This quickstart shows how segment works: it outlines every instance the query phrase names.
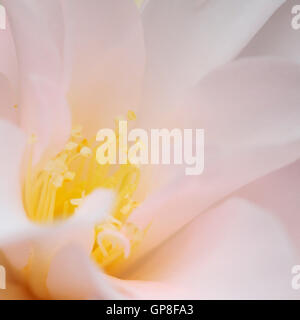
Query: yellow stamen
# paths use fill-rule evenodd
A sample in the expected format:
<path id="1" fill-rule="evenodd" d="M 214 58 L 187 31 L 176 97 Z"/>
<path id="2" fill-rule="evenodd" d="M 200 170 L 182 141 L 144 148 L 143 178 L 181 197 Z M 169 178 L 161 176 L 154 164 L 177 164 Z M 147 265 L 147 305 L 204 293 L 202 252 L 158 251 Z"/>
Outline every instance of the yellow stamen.
<path id="1" fill-rule="evenodd" d="M 72 141 L 71 141 L 67 143 L 65 147 L 65 150 L 70 151 L 71 151 L 77 148 L 78 147 L 78 143 L 76 143 Z"/>
<path id="2" fill-rule="evenodd" d="M 136 114 L 133 112 L 135 111 L 129 110 L 127 116 L 128 120 L 132 120 L 130 121 L 136 120 Z"/>
<path id="3" fill-rule="evenodd" d="M 113 263 L 129 256 L 133 249 L 141 240 L 143 232 L 128 224 L 127 220 L 132 211 L 138 204 L 132 199 L 139 182 L 139 170 L 136 166 L 129 163 L 120 165 L 117 169 L 110 164 L 100 165 L 96 160 L 97 150 L 100 142 L 87 140 L 82 138 L 82 128 L 78 126 L 72 130 L 70 139 L 60 153 L 45 164 L 42 170 L 37 170 L 32 167 L 32 157 L 34 145 L 37 140 L 36 136 L 32 135 L 29 140 L 27 167 L 23 193 L 25 208 L 29 219 L 35 222 L 44 224 L 67 218 L 73 215 L 75 211 L 82 203 L 85 197 L 98 188 L 110 188 L 117 194 L 114 210 L 105 220 L 95 226 L 95 243 L 91 254 L 94 260 L 102 267 L 108 269 Z M 135 114 L 129 111 L 128 118 L 135 119 Z M 118 125 L 116 121 L 116 134 L 118 131 Z"/>
<path id="4" fill-rule="evenodd" d="M 82 156 L 86 157 L 90 157 L 92 154 L 92 150 L 89 148 L 85 146 L 86 147 L 81 148 L 80 153 Z"/>

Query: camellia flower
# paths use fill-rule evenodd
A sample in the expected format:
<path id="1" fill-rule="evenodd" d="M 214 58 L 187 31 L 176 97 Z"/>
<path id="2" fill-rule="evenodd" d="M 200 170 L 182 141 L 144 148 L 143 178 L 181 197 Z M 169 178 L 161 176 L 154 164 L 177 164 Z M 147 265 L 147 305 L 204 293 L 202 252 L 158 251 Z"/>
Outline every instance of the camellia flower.
<path id="1" fill-rule="evenodd" d="M 291 286 L 291 268 L 300 261 L 298 232 L 300 131 L 300 76 L 299 37 L 290 25 L 290 4 L 281 0 L 253 1 L 227 0 L 146 0 L 139 11 L 133 0 L 1 0 L 7 11 L 7 30 L 0 32 L 0 92 L 1 100 L 0 143 L 1 147 L 0 216 L 1 264 L 7 269 L 7 290 L 0 291 L 1 299 L 42 299 L 199 298 L 296 298 L 298 293 Z M 109 165 L 98 165 L 96 157 L 96 132 L 102 128 L 113 128 L 115 119 L 128 113 L 130 119 L 137 117 L 135 125 L 144 128 L 203 128 L 205 132 L 205 169 L 201 176 L 186 176 L 181 166 L 147 166 L 138 168 L 130 164 L 120 165 L 114 172 Z"/>

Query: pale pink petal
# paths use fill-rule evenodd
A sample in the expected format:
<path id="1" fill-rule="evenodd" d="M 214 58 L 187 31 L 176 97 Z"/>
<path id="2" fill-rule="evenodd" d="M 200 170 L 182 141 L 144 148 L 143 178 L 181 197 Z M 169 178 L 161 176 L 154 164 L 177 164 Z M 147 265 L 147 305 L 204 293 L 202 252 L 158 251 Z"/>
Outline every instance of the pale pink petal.
<path id="1" fill-rule="evenodd" d="M 148 300 L 159 300 L 188 299 L 190 296 L 187 289 L 175 283 L 171 285 L 167 284 L 162 281 L 150 281 L 128 280 L 124 280 L 112 277 L 109 277 L 113 286 L 119 293 L 123 294 L 125 298 L 137 300 L 137 299 Z"/>
<path id="2" fill-rule="evenodd" d="M 17 60 L 15 46 L 11 31 L 10 24 L 6 16 L 6 30 L 0 30 L 0 72 L 4 74 L 8 78 L 10 85 L 13 89 L 14 104 L 18 103 L 17 102 L 17 97 L 18 77 L 18 73 Z"/>
<path id="3" fill-rule="evenodd" d="M 67 246 L 57 253 L 50 266 L 47 281 L 47 286 L 51 297 L 55 299 L 164 299 L 171 299 L 179 296 L 179 290 L 177 285 L 171 286 L 162 283 L 147 281 L 128 281 L 106 276 L 91 260 L 84 252 L 75 246 Z"/>
<path id="4" fill-rule="evenodd" d="M 83 125 L 87 132 L 95 135 L 101 126 L 112 127 L 117 116 L 127 114 L 128 109 L 136 109 L 139 102 L 141 82 L 144 65 L 144 53 L 143 32 L 138 9 L 132 0 L 117 1 L 113 0 L 62 0 L 66 31 L 66 59 L 65 63 L 70 73 L 71 86 L 69 96 L 69 100 L 72 106 L 74 124 Z"/>
<path id="5" fill-rule="evenodd" d="M 111 190 L 107 189 L 98 189 L 94 191 L 84 199 L 80 207 L 76 210 L 76 214 L 73 216 L 69 222 L 76 223 L 80 221 L 84 221 L 86 223 L 96 224 L 102 221 L 111 213 L 115 200 L 116 195 Z"/>
<path id="6" fill-rule="evenodd" d="M 34 133 L 38 135 L 40 148 L 38 155 L 47 147 L 53 152 L 60 148 L 70 133 L 70 120 L 69 111 L 65 99 L 65 95 L 63 83 L 63 68 L 62 59 L 63 48 L 62 44 L 63 36 L 63 25 L 61 8 L 58 0 L 46 0 L 44 1 L 32 0 L 27 1 L 23 0 L 3 0 L 5 6 L 11 23 L 13 38 L 15 42 L 20 76 L 20 91 L 19 104 L 21 123 L 28 133 Z"/>
<path id="7" fill-rule="evenodd" d="M 18 123 L 18 116 L 17 111 L 14 107 L 14 96 L 12 88 L 7 78 L 4 74 L 0 73 L 0 118 L 3 119 L 8 120 L 13 123 L 16 124 Z"/>
<path id="8" fill-rule="evenodd" d="M 3 151 L 1 158 L 0 174 L 2 178 L 0 185 L 0 201 L 1 205 L 0 216 L 1 220 L 0 229 L 0 246 L 14 270 L 23 273 L 22 270 L 29 264 L 29 268 L 26 274 L 22 276 L 24 281 L 28 281 L 29 286 L 34 293 L 40 297 L 45 297 L 45 280 L 50 261 L 58 250 L 68 244 L 76 244 L 85 250 L 85 252 L 90 252 L 94 241 L 94 226 L 95 222 L 100 221 L 110 210 L 113 198 L 110 192 L 106 191 L 96 191 L 92 196 L 87 198 L 81 209 L 78 210 L 78 214 L 66 222 L 52 226 L 35 226 L 30 223 L 26 216 L 22 203 L 20 173 L 22 156 L 26 145 L 26 140 L 24 134 L 18 129 L 10 124 L 5 122 L 1 122 L 0 129 L 0 146 Z"/>
<path id="9" fill-rule="evenodd" d="M 298 0 L 289 0 L 280 8 L 253 39 L 246 48 L 242 51 L 241 55 L 242 57 L 251 56 L 262 56 L 271 55 L 285 58 L 295 62 L 300 63 L 300 49 L 299 30 L 292 29 L 292 20 L 296 15 L 292 13 L 292 8 L 295 6 L 300 4 Z"/>
<path id="10" fill-rule="evenodd" d="M 28 221 L 25 212 L 23 208 L 21 192 L 21 162 L 26 144 L 26 140 L 22 131 L 18 128 L 7 122 L 0 120 L 0 146 L 1 150 L 0 169 L 0 174 L 1 178 L 0 183 L 0 201 L 1 205 L 0 212 L 0 245 L 6 244 L 16 240 L 16 238 L 24 236 L 32 227 Z"/>
<path id="11" fill-rule="evenodd" d="M 19 269 L 23 268 L 27 264 L 29 253 L 27 238 L 29 234 L 36 232 L 36 228 L 28 220 L 23 206 L 22 199 L 21 170 L 21 163 L 23 158 L 26 145 L 26 140 L 25 135 L 21 130 L 6 122 L 0 120 L 0 147 L 2 151 L 0 165 L 0 174 L 1 178 L 0 185 L 0 202 L 1 206 L 0 211 L 0 247 L 5 253 L 8 259 Z M 22 245 L 16 245 L 22 238 Z"/>
<path id="12" fill-rule="evenodd" d="M 140 266 L 135 268 L 130 276 L 131 279 L 158 281 L 169 285 L 176 284 L 185 287 L 190 292 L 190 298 L 203 299 L 279 299 L 300 298 L 299 293 L 291 288 L 293 274 L 291 272 L 293 266 L 299 263 L 299 256 L 282 225 L 269 213 L 245 200 L 235 198 L 231 198 L 224 203 L 200 216 L 171 239 L 146 258 Z"/>
<path id="13" fill-rule="evenodd" d="M 246 198 L 271 212 L 284 224 L 300 253 L 300 235 L 299 231 L 300 221 L 300 214 L 299 210 L 300 206 L 300 199 L 299 195 L 300 185 L 300 161 L 298 161 L 261 179 L 260 179 L 241 189 L 238 194 L 241 197 Z"/>
<path id="14" fill-rule="evenodd" d="M 4 245 L 2 249 L 11 266 L 37 297 L 44 298 L 48 298 L 48 293 L 45 283 L 48 273 L 49 266 L 52 260 L 61 249 L 69 245 L 75 245 L 82 250 L 88 255 L 91 253 L 95 240 L 94 228 L 96 223 L 103 221 L 107 217 L 111 210 L 113 203 L 114 196 L 110 191 L 104 190 L 97 190 L 92 195 L 87 197 L 82 205 L 77 211 L 74 216 L 63 222 L 58 222 L 51 226 L 39 226 L 33 232 L 20 236 L 12 242 Z M 24 274 L 24 269 L 27 265 L 27 270 Z"/>
<path id="15" fill-rule="evenodd" d="M 47 280 L 47 285 L 50 296 L 54 299 L 120 299 L 122 296 L 113 289 L 105 275 L 93 264 L 89 256 L 79 248 L 75 246 L 67 246 L 58 252 L 51 263 Z"/>
<path id="16" fill-rule="evenodd" d="M 131 221 L 143 227 L 147 226 L 151 222 L 151 227 L 148 232 L 148 239 L 143 244 L 143 253 L 152 248 L 178 230 L 186 223 L 209 207 L 243 186 L 269 173 L 287 165 L 298 159 L 300 155 L 299 140 L 300 67 L 283 61 L 263 59 L 251 59 L 234 62 L 212 73 L 200 82 L 195 95 L 190 104 L 186 104 L 186 108 L 175 110 L 168 118 L 181 119 L 184 128 L 205 128 L 205 167 L 202 175 L 196 176 L 183 177 L 184 173 L 182 166 L 172 173 L 173 166 L 152 167 L 154 177 L 160 177 L 152 182 L 157 184 L 169 181 L 172 185 L 163 192 L 158 192 L 157 196 L 152 196 L 132 214 Z"/>
<path id="17" fill-rule="evenodd" d="M 236 56 L 283 2 L 282 0 L 254 1 L 248 1 L 230 0 L 226 1 L 212 0 L 207 1 L 203 0 L 168 0 L 164 1 L 156 0 L 148 0 L 145 5 L 143 11 L 143 21 L 145 32 L 145 41 L 147 53 L 146 86 L 146 100 L 153 99 L 156 104 L 157 94 L 159 99 L 165 96 L 175 102 L 182 91 L 194 85 L 208 72 L 232 59 Z"/>
<path id="18" fill-rule="evenodd" d="M 35 134 L 37 137 L 37 142 L 34 149 L 35 155 L 35 159 L 39 159 L 43 153 L 44 159 L 48 159 L 60 152 L 68 139 L 71 131 L 71 124 L 70 111 L 61 84 L 51 81 L 46 78 L 35 75 L 29 75 L 27 81 L 27 83 L 32 90 L 25 90 L 22 102 L 23 101 L 27 100 L 35 106 L 32 110 L 26 110 L 21 107 L 21 112 L 25 112 L 24 117 L 21 116 L 21 119 L 27 118 L 27 125 L 26 127 L 28 134 Z"/>

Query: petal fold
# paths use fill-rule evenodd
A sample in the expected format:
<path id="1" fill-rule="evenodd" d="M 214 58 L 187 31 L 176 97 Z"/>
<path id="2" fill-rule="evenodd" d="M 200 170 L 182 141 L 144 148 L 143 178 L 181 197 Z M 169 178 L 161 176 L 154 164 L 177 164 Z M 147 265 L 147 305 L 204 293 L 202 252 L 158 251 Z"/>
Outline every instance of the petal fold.
<path id="1" fill-rule="evenodd" d="M 113 0 L 63 0 L 62 4 L 64 11 L 64 18 L 66 30 L 65 43 L 65 62 L 70 83 L 69 100 L 72 107 L 73 121 L 75 125 L 82 125 L 88 134 L 93 135 L 102 127 L 113 127 L 115 118 L 121 115 L 126 115 L 128 110 L 138 108 L 145 58 L 143 33 L 142 26 L 138 9 L 132 0 L 117 1 Z"/>
<path id="2" fill-rule="evenodd" d="M 240 57 L 259 56 L 268 56 L 270 55 L 284 58 L 297 63 L 300 63 L 300 50 L 299 31 L 294 29 L 291 23 L 296 17 L 295 13 L 292 14 L 292 8 L 300 4 L 298 0 L 289 0 L 279 9 L 244 49 L 241 53 Z"/>
<path id="3" fill-rule="evenodd" d="M 187 101 L 182 108 L 175 110 L 169 118 L 169 127 L 176 127 L 171 125 L 180 119 L 182 128 L 203 128 L 205 132 L 205 147 L 204 151 L 205 165 L 203 174 L 199 176 L 184 176 L 184 167 L 168 166 L 152 167 L 152 177 L 161 177 L 152 182 L 152 190 L 160 184 L 164 187 L 148 198 L 131 216 L 132 222 L 144 227 L 152 223 L 148 233 L 148 239 L 145 243 L 147 249 L 143 248 L 144 252 L 160 243 L 198 215 L 233 192 L 255 180 L 292 163 L 300 157 L 299 107 L 300 99 L 299 85 L 300 81 L 300 69 L 298 65 L 281 60 L 261 58 L 262 59 L 246 59 L 234 62 L 213 72 L 200 82 L 192 98 Z"/>
<path id="4" fill-rule="evenodd" d="M 145 259 L 140 266 L 135 266 L 129 278 L 147 281 L 158 281 L 170 285 L 177 284 L 188 290 L 190 299 L 294 299 L 299 298 L 299 293 L 291 287 L 291 283 L 293 276 L 291 272 L 293 266 L 299 263 L 299 256 L 287 232 L 280 222 L 270 213 L 248 201 L 240 198 L 230 198 L 224 202 L 200 216 Z"/>
<path id="5" fill-rule="evenodd" d="M 258 31 L 284 1 L 278 0 L 259 1 L 261 0 L 247 1 L 231 0 L 227 1 L 209 0 L 168 0 L 164 1 L 156 0 L 148 0 L 142 12 L 145 32 L 145 39 L 147 54 L 146 85 L 146 100 L 153 99 L 157 103 L 157 97 L 175 100 L 186 89 L 194 85 L 205 75 L 210 71 L 236 57 Z"/>
<path id="6" fill-rule="evenodd" d="M 60 2 L 57 0 L 47 0 L 43 1 L 33 0 L 4 0 L 3 3 L 7 11 L 12 31 L 12 35 L 15 43 L 18 63 L 20 92 L 18 100 L 21 123 L 22 127 L 30 134 L 35 133 L 39 138 L 39 145 L 40 149 L 37 153 L 38 158 L 47 147 L 54 154 L 60 149 L 70 133 L 70 117 L 68 107 L 65 100 L 65 90 L 63 80 L 63 37 L 64 31 Z"/>

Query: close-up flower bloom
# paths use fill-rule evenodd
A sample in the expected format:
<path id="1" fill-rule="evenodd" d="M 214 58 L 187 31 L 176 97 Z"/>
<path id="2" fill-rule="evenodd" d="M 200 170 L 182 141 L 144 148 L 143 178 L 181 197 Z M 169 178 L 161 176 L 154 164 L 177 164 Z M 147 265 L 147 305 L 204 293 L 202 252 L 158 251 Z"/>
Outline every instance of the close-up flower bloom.
<path id="1" fill-rule="evenodd" d="M 0 299 L 253 299 L 299 299 L 300 293 L 293 286 L 293 267 L 300 264 L 300 196 L 300 32 L 292 27 L 292 8 L 297 4 L 297 0 L 225 0 L 0 0 L 6 14 L 6 29 L 0 31 L 0 264 L 6 271 L 6 289 L 0 291 Z M 120 119 L 126 119 L 131 128 L 203 129 L 205 134 L 203 174 L 186 176 L 184 165 L 137 165 L 128 161 L 119 165 L 103 164 L 99 160 L 99 129 L 110 128 L 116 132 L 116 144 L 121 143 L 118 128 Z"/>

